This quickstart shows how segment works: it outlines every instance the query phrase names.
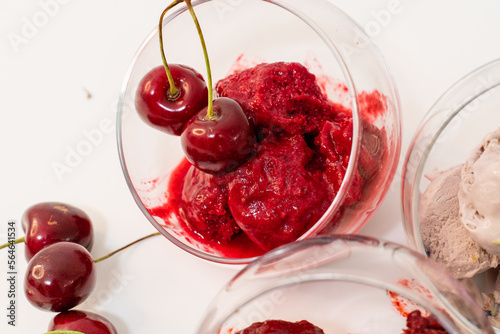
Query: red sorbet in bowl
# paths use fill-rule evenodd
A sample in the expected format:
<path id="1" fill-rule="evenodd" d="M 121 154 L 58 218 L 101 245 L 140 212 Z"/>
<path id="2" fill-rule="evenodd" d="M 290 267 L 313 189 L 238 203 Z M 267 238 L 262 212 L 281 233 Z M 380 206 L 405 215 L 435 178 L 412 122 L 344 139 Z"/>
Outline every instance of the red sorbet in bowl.
<path id="1" fill-rule="evenodd" d="M 280 62 L 276 63 L 264 63 L 231 75 L 216 84 L 217 95 L 234 99 L 241 105 L 255 132 L 257 139 L 255 156 L 232 172 L 221 175 L 208 174 L 183 161 L 171 177 L 166 204 L 149 210 L 153 216 L 164 217 L 176 216 L 188 237 L 227 257 L 249 257 L 258 255 L 284 244 L 297 240 L 321 218 L 337 195 L 344 179 L 350 159 L 353 133 L 353 121 L 350 110 L 329 100 L 323 93 L 314 76 L 302 64 Z M 373 145 L 384 148 L 385 133 L 364 121 L 362 126 L 365 139 L 360 148 L 360 160 L 342 206 L 349 206 L 361 199 L 363 184 L 377 172 L 384 152 L 373 150 Z"/>

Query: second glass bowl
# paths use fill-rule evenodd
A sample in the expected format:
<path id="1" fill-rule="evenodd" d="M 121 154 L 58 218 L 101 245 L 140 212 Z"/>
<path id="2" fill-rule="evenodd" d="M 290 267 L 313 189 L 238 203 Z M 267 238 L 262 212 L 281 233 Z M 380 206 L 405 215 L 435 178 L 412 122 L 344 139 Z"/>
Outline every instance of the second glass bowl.
<path id="1" fill-rule="evenodd" d="M 486 64 L 466 75 L 446 91 L 436 102 L 422 120 L 411 143 L 404 162 L 402 180 L 402 197 L 405 233 L 409 246 L 423 254 L 431 254 L 431 249 L 426 249 L 421 233 L 423 205 L 421 200 L 425 191 L 431 183 L 430 178 L 452 168 L 459 168 L 468 158 L 471 153 L 488 133 L 495 131 L 500 125 L 500 59 Z M 478 298 L 479 302 L 483 304 L 481 293 L 489 294 L 497 288 L 495 282 L 498 275 L 493 268 L 486 272 L 477 275 L 471 280 L 464 278 L 466 284 L 470 284 L 479 291 Z M 465 268 L 468 262 L 460 260 L 460 255 L 451 256 L 450 252 L 461 253 L 450 246 L 446 252 L 435 250 L 433 254 L 442 254 L 440 258 L 455 259 L 460 266 L 450 262 L 444 265 L 449 267 L 450 271 L 458 273 L 461 266 Z M 446 206 L 451 195 L 443 193 L 440 206 L 442 212 L 452 212 Z M 464 246 L 467 242 L 454 241 Z M 479 263 L 479 258 L 475 259 L 471 257 L 472 261 Z M 500 328 L 495 328 L 496 333 L 500 333 Z M 441 218 L 435 218 L 436 223 Z M 440 241 L 444 245 L 446 241 Z M 449 242 L 454 242 L 452 238 Z"/>
<path id="2" fill-rule="evenodd" d="M 326 237 L 316 237 L 296 242 L 267 253 L 240 271 L 214 298 L 198 328 L 197 334 L 226 334 L 235 333 L 255 323 L 270 320 L 281 320 L 290 322 L 307 321 L 329 333 L 367 333 L 374 334 L 403 333 L 408 314 L 419 309 L 424 317 L 430 314 L 450 333 L 494 333 L 483 311 L 463 287 L 437 264 L 417 252 L 396 244 L 358 235 L 339 235 Z"/>
<path id="3" fill-rule="evenodd" d="M 345 14 L 326 0 L 275 0 L 271 1 L 257 0 L 234 1 L 227 2 L 203 0 L 192 2 L 203 30 L 209 54 L 214 82 L 229 74 L 262 62 L 298 62 L 305 65 L 316 77 L 321 88 L 330 99 L 352 111 L 353 129 L 351 156 L 345 177 L 334 201 L 320 220 L 298 239 L 302 239 L 322 233 L 356 233 L 369 220 L 381 203 L 395 174 L 400 152 L 400 105 L 395 85 L 377 48 L 360 27 Z M 220 263 L 244 264 L 254 260 L 256 255 L 229 256 L 187 235 L 179 220 L 172 216 L 159 214 L 157 208 L 168 206 L 174 195 L 166 192 L 173 172 L 184 156 L 178 137 L 167 135 L 146 125 L 138 116 L 134 104 L 135 92 L 140 81 L 148 71 L 161 64 L 157 28 L 147 38 L 136 54 L 126 76 L 120 99 L 117 122 L 117 135 L 120 158 L 127 183 L 137 204 L 149 221 L 168 239 L 183 249 L 201 258 Z M 201 47 L 191 17 L 182 4 L 165 17 L 163 31 L 166 56 L 169 62 L 185 64 L 202 73 L 206 73 Z M 374 158 L 370 165 L 376 172 L 364 185 L 361 201 L 342 210 L 342 206 L 360 159 L 367 158 L 360 153 L 362 145 L 367 145 Z M 371 138 L 371 134 L 363 130 L 368 124 L 385 133 L 385 138 Z M 254 20 L 258 16 L 259 24 Z"/>

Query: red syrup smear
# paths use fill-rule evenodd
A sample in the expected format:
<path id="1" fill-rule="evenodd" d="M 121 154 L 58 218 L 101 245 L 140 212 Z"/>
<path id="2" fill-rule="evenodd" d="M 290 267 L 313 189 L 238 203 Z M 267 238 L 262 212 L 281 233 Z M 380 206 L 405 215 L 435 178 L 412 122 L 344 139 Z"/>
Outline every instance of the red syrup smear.
<path id="1" fill-rule="evenodd" d="M 325 95 L 329 97 L 330 100 L 334 101 L 339 104 L 350 109 L 351 107 L 351 98 L 349 94 L 349 90 L 345 83 L 335 80 L 330 76 L 326 74 L 321 64 L 317 58 L 313 54 L 309 53 L 304 63 L 304 64 L 311 72 L 315 74 L 317 83 L 320 88 Z"/>
<path id="2" fill-rule="evenodd" d="M 255 66 L 259 64 L 264 62 L 264 60 L 256 57 L 250 57 L 244 54 L 240 54 L 230 68 L 226 76 L 228 76 L 237 73 Z"/>
<path id="3" fill-rule="evenodd" d="M 232 238 L 230 242 L 224 243 L 209 239 L 198 233 L 192 228 L 184 217 L 180 205 L 180 200 L 185 177 L 191 165 L 187 159 L 183 159 L 172 173 L 168 187 L 167 194 L 168 200 L 166 204 L 162 206 L 148 209 L 151 215 L 163 218 L 171 217 L 169 222 L 166 222 L 168 228 L 173 228 L 190 243 L 210 253 L 215 253 L 223 257 L 234 258 L 242 258 L 262 255 L 264 251 L 249 239 L 244 233 L 240 233 Z"/>
<path id="4" fill-rule="evenodd" d="M 404 317 L 408 317 L 409 314 L 416 310 L 420 310 L 425 317 L 431 315 L 425 310 L 406 298 L 401 296 L 395 292 L 389 291 L 388 292 L 392 304 L 399 313 Z M 401 279 L 398 284 L 408 288 L 417 292 L 417 293 L 425 295 L 425 298 L 432 299 L 433 297 L 429 290 L 412 280 L 405 279 Z"/>

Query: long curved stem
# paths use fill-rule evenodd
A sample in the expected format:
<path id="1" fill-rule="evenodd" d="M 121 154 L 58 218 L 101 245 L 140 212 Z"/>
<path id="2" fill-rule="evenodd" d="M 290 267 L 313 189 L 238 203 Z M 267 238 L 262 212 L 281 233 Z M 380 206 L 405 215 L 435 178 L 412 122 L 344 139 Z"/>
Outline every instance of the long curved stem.
<path id="1" fill-rule="evenodd" d="M 182 0 L 174 0 L 162 13 L 159 20 L 158 31 L 159 35 L 159 39 L 160 49 L 163 65 L 165 69 L 169 83 L 170 87 L 169 98 L 173 100 L 179 95 L 179 90 L 176 86 L 170 70 L 167 62 L 164 50 L 163 41 L 163 29 L 162 29 L 164 17 L 168 11 L 178 4 L 184 1 Z"/>
<path id="2" fill-rule="evenodd" d="M 160 232 L 156 232 L 149 235 L 147 235 L 128 244 L 104 256 L 93 261 L 96 263 L 106 259 L 119 252 L 139 242 L 154 236 L 162 234 Z M 11 245 L 20 243 L 25 242 L 25 237 L 22 237 L 17 239 L 12 242 L 10 242 L 0 245 L 0 249 L 6 248 Z"/>
<path id="3" fill-rule="evenodd" d="M 196 26 L 200 39 L 204 55 L 207 72 L 208 99 L 207 114 L 206 119 L 214 119 L 213 110 L 213 95 L 212 82 L 212 78 L 209 59 L 205 41 L 203 35 L 200 25 L 190 0 L 184 0 Z"/>
<path id="4" fill-rule="evenodd" d="M 0 245 L 0 249 L 6 248 L 11 245 L 18 244 L 24 242 L 25 242 L 25 237 L 20 237 L 22 238 L 19 238 L 11 242 L 8 242 L 4 244 Z"/>
<path id="5" fill-rule="evenodd" d="M 159 235 L 160 235 L 160 232 L 156 232 L 149 235 L 145 236 L 130 243 L 108 254 L 104 256 L 94 260 L 94 263 L 97 263 L 102 261 L 123 250 L 141 241 L 154 236 Z"/>

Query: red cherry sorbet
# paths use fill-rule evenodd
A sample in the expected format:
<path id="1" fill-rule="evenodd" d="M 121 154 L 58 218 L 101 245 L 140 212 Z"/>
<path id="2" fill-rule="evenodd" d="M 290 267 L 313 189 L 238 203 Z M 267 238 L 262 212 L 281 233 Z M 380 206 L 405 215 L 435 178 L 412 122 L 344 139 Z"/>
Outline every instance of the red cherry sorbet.
<path id="1" fill-rule="evenodd" d="M 305 320 L 297 322 L 289 322 L 281 320 L 266 320 L 268 321 L 254 323 L 250 326 L 245 329 L 236 332 L 235 334 L 324 334 L 324 331 L 316 326 Z"/>
<path id="2" fill-rule="evenodd" d="M 432 315 L 426 317 L 422 315 L 421 311 L 417 310 L 411 312 L 407 317 L 407 329 L 404 329 L 403 334 L 417 334 L 421 333 L 430 334 L 449 334 L 437 321 Z"/>
<path id="3" fill-rule="evenodd" d="M 263 322 L 256 322 L 244 329 L 236 332 L 235 334 L 316 334 L 324 334 L 324 331 L 318 327 L 305 320 L 297 322 L 290 322 L 282 320 L 267 320 Z M 403 334 L 449 334 L 437 321 L 432 315 L 428 316 L 423 316 L 419 310 L 415 310 L 407 316 L 406 327 L 408 328 L 403 329 Z"/>
<path id="4" fill-rule="evenodd" d="M 319 86 L 314 75 L 299 63 L 264 63 L 231 75 L 219 81 L 216 86 L 217 96 L 231 98 L 239 103 L 254 129 L 257 140 L 253 157 L 235 170 L 222 175 L 208 174 L 183 161 L 171 177 L 167 204 L 162 207 L 150 209 L 151 214 L 161 217 L 170 217 L 174 215 L 183 223 L 185 232 L 192 241 L 225 257 L 237 258 L 257 256 L 269 250 L 297 239 L 311 227 L 326 211 L 337 194 L 344 178 L 349 161 L 352 142 L 353 122 L 350 110 L 329 100 Z M 363 184 L 379 170 L 382 153 L 379 149 L 375 157 L 372 153 L 370 140 L 375 140 L 377 146 L 384 147 L 385 132 L 367 123 L 362 125 L 364 133 L 358 168 L 343 206 L 349 206 L 361 199 Z"/>

